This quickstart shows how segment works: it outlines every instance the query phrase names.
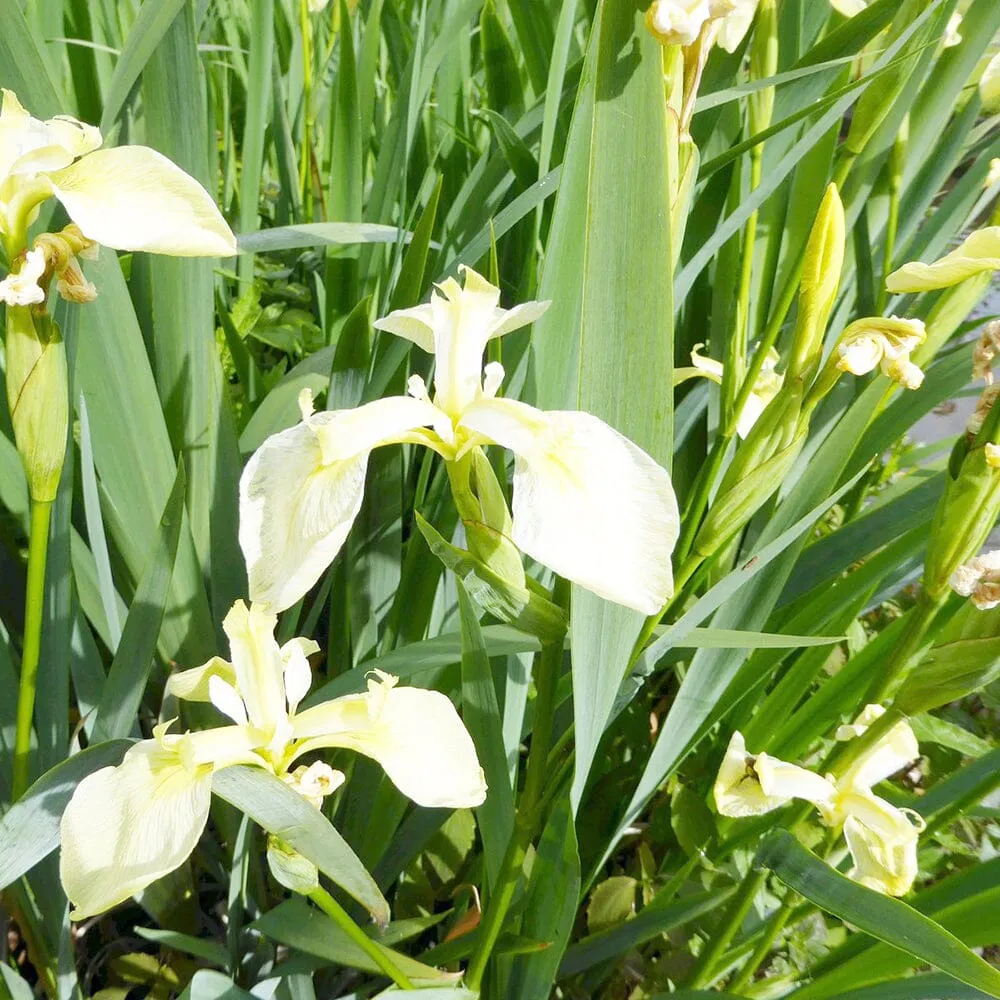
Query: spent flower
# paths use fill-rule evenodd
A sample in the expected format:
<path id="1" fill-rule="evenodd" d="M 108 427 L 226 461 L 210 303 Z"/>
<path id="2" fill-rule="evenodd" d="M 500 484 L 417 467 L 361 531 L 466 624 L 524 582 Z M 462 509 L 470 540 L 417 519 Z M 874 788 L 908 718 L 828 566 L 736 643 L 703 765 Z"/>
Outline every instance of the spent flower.
<path id="1" fill-rule="evenodd" d="M 230 641 L 231 663 L 217 656 L 202 666 L 171 675 L 167 691 L 181 699 L 212 703 L 232 724 L 202 731 L 173 733 L 170 721 L 154 727 L 153 738 L 133 744 L 118 767 L 106 767 L 87 776 L 76 788 L 62 817 L 60 875 L 68 898 L 74 903 L 74 920 L 105 911 L 179 866 L 193 851 L 207 822 L 214 771 L 240 764 L 263 768 L 278 776 L 317 807 L 343 780 L 343 775 L 319 761 L 307 767 L 294 765 L 303 755 L 331 746 L 352 750 L 378 761 L 399 791 L 425 807 L 472 807 L 484 802 L 486 787 L 473 742 L 449 699 L 435 691 L 397 686 L 396 678 L 377 670 L 369 676 L 367 693 L 344 696 L 298 711 L 311 679 L 307 657 L 319 649 L 313 641 L 296 637 L 280 647 L 274 637 L 276 618 L 258 606 L 236 602 L 222 625 Z"/>
<path id="2" fill-rule="evenodd" d="M 993 550 L 973 558 L 958 567 L 951 576 L 950 587 L 959 595 L 970 598 L 978 610 L 990 610 L 1000 605 L 1000 550 Z"/>
<path id="3" fill-rule="evenodd" d="M 977 342 L 973 352 L 973 379 L 983 378 L 988 386 L 993 384 L 992 365 L 1000 350 L 1000 321 L 991 321 L 984 328 Z"/>
<path id="4" fill-rule="evenodd" d="M 782 807 L 797 798 L 815 804 L 825 825 L 842 830 L 855 865 L 849 876 L 870 888 L 894 896 L 904 895 L 911 887 L 917 873 L 917 844 L 922 821 L 911 811 L 895 807 L 872 791 L 873 787 L 893 775 L 919 756 L 919 747 L 909 723 L 899 722 L 859 756 L 843 775 L 823 777 L 803 767 L 781 761 L 765 753 L 747 754 L 743 735 L 734 732 L 715 783 L 714 796 L 720 814 L 730 817 L 758 816 Z M 852 724 L 839 727 L 835 736 L 841 741 L 860 737 L 885 711 L 880 705 L 868 705 Z"/>
<path id="5" fill-rule="evenodd" d="M 303 596 L 341 549 L 362 504 L 368 455 L 376 447 L 396 443 L 422 444 L 438 453 L 453 470 L 479 446 L 495 444 L 514 452 L 512 524 L 496 518 L 495 529 L 534 559 L 601 596 L 651 615 L 660 610 L 672 592 L 671 554 L 678 534 L 678 508 L 668 473 L 644 451 L 595 416 L 576 411 L 543 411 L 519 401 L 497 397 L 505 372 L 497 361 L 482 366 L 487 342 L 534 321 L 548 305 L 533 301 L 508 310 L 499 308 L 499 290 L 467 267 L 464 287 L 451 278 L 441 284 L 427 304 L 394 312 L 375 324 L 380 329 L 411 341 L 435 357 L 434 398 L 419 375 L 410 378 L 409 396 L 380 399 L 351 410 L 314 413 L 310 396 L 301 398 L 302 422 L 267 439 L 251 458 L 240 482 L 240 543 L 248 565 L 251 598 L 281 611 Z M 483 514 L 472 511 L 467 522 L 482 521 Z"/>

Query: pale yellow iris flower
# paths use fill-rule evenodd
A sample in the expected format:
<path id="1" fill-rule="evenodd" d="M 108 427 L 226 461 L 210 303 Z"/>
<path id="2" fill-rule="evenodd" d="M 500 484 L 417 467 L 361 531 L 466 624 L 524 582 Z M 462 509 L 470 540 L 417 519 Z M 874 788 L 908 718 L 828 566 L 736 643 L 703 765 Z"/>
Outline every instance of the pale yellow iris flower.
<path id="1" fill-rule="evenodd" d="M 953 251 L 933 263 L 912 262 L 905 264 L 886 278 L 886 288 L 893 293 L 923 292 L 953 286 L 981 272 L 1000 270 L 1000 226 L 989 226 L 972 233 Z"/>
<path id="2" fill-rule="evenodd" d="M 872 317 L 854 322 L 845 329 L 835 349 L 836 368 L 860 376 L 879 368 L 883 374 L 911 390 L 919 388 L 925 378 L 922 370 L 910 360 L 910 355 L 926 338 L 926 330 L 922 321 L 914 319 Z"/>
<path id="3" fill-rule="evenodd" d="M 748 32 L 757 9 L 758 0 L 655 0 L 648 9 L 646 19 L 649 29 L 663 44 L 692 45 L 697 41 L 705 26 L 713 23 L 717 31 L 716 43 L 728 52 L 734 52 Z"/>
<path id="4" fill-rule="evenodd" d="M 170 733 L 171 722 L 156 726 L 153 738 L 131 746 L 120 765 L 95 771 L 78 785 L 62 817 L 60 874 L 75 920 L 107 910 L 181 865 L 194 849 L 207 822 L 214 771 L 240 764 L 262 767 L 276 774 L 316 806 L 343 781 L 343 775 L 321 762 L 294 767 L 300 756 L 324 747 L 348 748 L 376 760 L 399 790 L 423 807 L 475 807 L 485 800 L 486 786 L 473 742 L 450 701 L 437 691 L 397 687 L 395 677 L 376 671 L 369 679 L 367 693 L 342 697 L 299 711 L 298 706 L 309 690 L 311 675 L 307 657 L 319 649 L 313 641 L 298 638 L 279 646 L 274 637 L 275 616 L 239 600 L 224 621 L 232 662 L 216 657 L 203 666 L 172 675 L 167 690 L 179 698 L 212 703 L 233 724 L 205 731 Z"/>
<path id="5" fill-rule="evenodd" d="M 784 375 L 777 372 L 776 367 L 780 360 L 778 352 L 773 347 L 767 352 L 753 387 L 739 415 L 736 428 L 739 436 L 745 439 L 765 409 L 780 391 L 784 382 Z M 703 344 L 695 344 L 691 354 L 692 368 L 682 368 L 675 371 L 674 384 L 678 384 L 689 378 L 701 376 L 721 385 L 724 377 L 724 365 L 720 362 L 698 353 Z"/>
<path id="6" fill-rule="evenodd" d="M 841 778 L 826 777 L 762 753 L 749 755 L 742 734 L 734 732 L 713 789 L 718 812 L 727 817 L 759 816 L 784 806 L 798 798 L 815 804 L 824 823 L 833 829 L 842 828 L 854 865 L 849 877 L 873 889 L 894 896 L 906 895 L 916 877 L 918 836 L 923 824 L 913 811 L 897 808 L 873 792 L 872 787 L 891 776 L 920 756 L 918 744 L 909 723 L 899 722 L 858 758 Z M 851 725 L 839 727 L 836 739 L 847 740 L 861 736 L 885 711 L 880 705 L 868 705 Z"/>
<path id="7" fill-rule="evenodd" d="M 240 543 L 248 565 L 251 598 L 281 611 L 305 595 L 340 550 L 360 509 L 369 454 L 377 446 L 406 442 L 428 446 L 453 463 L 480 445 L 497 444 L 514 452 L 512 542 L 522 551 L 561 575 L 606 598 L 651 615 L 662 609 L 673 588 L 671 556 L 680 525 L 677 505 L 669 474 L 645 452 L 595 416 L 574 410 L 545 412 L 516 400 L 496 398 L 505 372 L 499 363 L 482 364 L 487 341 L 534 322 L 548 305 L 533 301 L 508 310 L 499 308 L 499 290 L 474 271 L 465 268 L 465 286 L 450 278 L 440 285 L 429 303 L 391 313 L 375 326 L 411 341 L 435 358 L 433 401 L 419 376 L 409 379 L 410 396 L 379 399 L 353 410 L 313 413 L 310 398 L 302 399 L 303 422 L 268 438 L 251 458 L 240 482 Z"/>
<path id="8" fill-rule="evenodd" d="M 37 216 L 40 205 L 50 197 L 57 198 L 87 240 L 120 250 L 187 256 L 231 256 L 237 252 L 236 240 L 208 192 L 196 181 L 159 152 L 141 145 L 101 149 L 103 139 L 99 129 L 63 115 L 43 122 L 29 115 L 12 91 L 4 89 L 0 117 L 0 233 L 9 247 L 23 247 L 28 227 Z M 22 266 L 18 282 L 5 281 L 0 288 L 0 298 L 15 306 L 41 301 L 29 286 L 29 277 L 38 275 L 38 259 Z"/>

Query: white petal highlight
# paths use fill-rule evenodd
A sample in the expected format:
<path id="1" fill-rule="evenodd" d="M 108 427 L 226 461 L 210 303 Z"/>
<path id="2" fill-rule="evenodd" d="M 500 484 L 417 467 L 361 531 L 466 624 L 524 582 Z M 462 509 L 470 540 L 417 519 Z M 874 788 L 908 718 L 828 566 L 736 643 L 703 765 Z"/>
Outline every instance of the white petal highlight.
<path id="1" fill-rule="evenodd" d="M 45 273 L 47 264 L 44 252 L 38 248 L 26 252 L 25 259 L 18 272 L 10 272 L 0 283 L 0 301 L 10 306 L 27 306 L 44 302 L 46 298 L 45 290 L 39 286 L 39 282 Z"/>
<path id="2" fill-rule="evenodd" d="M 132 747 L 119 767 L 98 770 L 79 783 L 62 817 L 60 829 L 61 840 L 60 875 L 67 896 L 74 905 L 73 920 L 104 912 L 181 865 L 194 849 L 207 820 L 211 790 L 211 768 L 189 771 L 180 764 L 176 755 L 163 749 L 156 740 L 147 740 Z"/>
<path id="3" fill-rule="evenodd" d="M 85 236 L 97 242 L 119 250 L 156 252 L 168 255 L 226 257 L 237 254 L 236 240 L 209 193 L 193 178 L 155 150 L 141 146 L 124 146 L 90 153 L 72 165 L 50 175 L 56 195 Z"/>
<path id="4" fill-rule="evenodd" d="M 427 807 L 463 808 L 481 805 L 486 795 L 485 778 L 470 736 L 451 702 L 438 692 L 408 687 L 394 687 L 395 678 L 377 684 L 369 694 L 343 697 L 306 710 L 293 720 L 294 736 L 304 741 L 296 752 L 302 754 L 321 747 L 339 747 L 352 749 L 376 760 L 399 790 L 418 804 Z"/>
<path id="5" fill-rule="evenodd" d="M 659 612 L 673 592 L 671 556 L 680 529 L 677 503 L 668 473 L 639 447 L 591 414 L 568 411 L 544 412 L 511 399 L 481 400 L 466 409 L 461 424 L 513 451 L 516 457 L 513 487 L 513 541 L 526 553 L 563 576 L 601 596 L 649 615 Z"/>

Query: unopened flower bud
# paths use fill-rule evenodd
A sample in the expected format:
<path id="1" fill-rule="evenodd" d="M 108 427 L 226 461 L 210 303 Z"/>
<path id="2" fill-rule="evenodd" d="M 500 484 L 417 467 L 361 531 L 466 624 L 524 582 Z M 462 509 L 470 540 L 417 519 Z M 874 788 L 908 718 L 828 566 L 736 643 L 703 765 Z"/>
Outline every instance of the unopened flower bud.
<path id="1" fill-rule="evenodd" d="M 843 207 L 836 184 L 829 184 L 804 251 L 804 263 L 800 285 L 797 322 L 793 342 L 793 348 L 788 370 L 792 377 L 808 379 L 819 363 L 826 328 L 838 291 L 846 244 L 846 223 Z"/>
<path id="2" fill-rule="evenodd" d="M 961 14 L 956 11 L 952 13 L 947 25 L 943 41 L 943 47 L 948 48 L 954 47 L 962 43 L 963 37 L 960 30 L 963 19 Z"/>
<path id="3" fill-rule="evenodd" d="M 268 866 L 275 880 L 286 889 L 301 895 L 307 895 L 319 887 L 318 869 L 314 864 L 275 835 L 269 835 L 267 841 L 267 858 Z"/>
<path id="4" fill-rule="evenodd" d="M 991 59 L 984 71 L 979 84 L 979 89 L 983 110 L 989 113 L 995 113 L 1000 110 L 1000 52 Z"/>
<path id="5" fill-rule="evenodd" d="M 55 499 L 66 450 L 68 427 L 68 379 L 65 347 L 58 327 L 47 314 L 35 315 L 28 308 L 7 306 L 6 386 L 16 445 L 24 466 L 31 500 L 47 503 Z"/>

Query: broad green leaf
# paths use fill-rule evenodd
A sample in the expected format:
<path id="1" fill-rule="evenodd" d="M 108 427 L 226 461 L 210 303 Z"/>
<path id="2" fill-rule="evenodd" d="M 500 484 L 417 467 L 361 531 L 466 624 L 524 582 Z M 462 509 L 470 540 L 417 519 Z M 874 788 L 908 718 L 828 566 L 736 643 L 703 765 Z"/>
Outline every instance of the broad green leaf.
<path id="1" fill-rule="evenodd" d="M 177 17 L 186 5 L 187 0 L 166 0 L 166 2 L 144 2 L 133 24 L 117 62 L 109 85 L 100 126 L 105 134 L 110 132 L 119 117 L 133 87 L 139 78 L 155 50 Z"/>
<path id="2" fill-rule="evenodd" d="M 177 476 L 163 513 L 144 572 L 128 615 L 105 685 L 94 728 L 94 740 L 101 741 L 123 738 L 128 735 L 135 723 L 152 666 L 182 526 L 186 482 L 183 464 L 178 466 Z"/>
<path id="3" fill-rule="evenodd" d="M 484 770 L 489 791 L 485 802 L 477 809 L 477 820 L 486 862 L 489 884 L 494 887 L 514 825 L 514 800 L 509 775 L 503 738 L 502 723 L 492 669 L 476 612 L 460 579 L 456 580 L 462 640 L 462 692 L 463 718 L 473 738 Z"/>
<path id="4" fill-rule="evenodd" d="M 180 951 L 216 965 L 225 967 L 230 959 L 226 947 L 209 938 L 195 937 L 175 931 L 137 926 L 134 931 L 138 936 L 172 950 Z"/>
<path id="5" fill-rule="evenodd" d="M 289 947 L 332 963 L 373 972 L 379 971 L 373 959 L 356 944 L 327 916 L 301 898 L 295 898 L 266 913 L 254 922 L 253 928 L 262 934 Z M 401 970 L 410 978 L 427 982 L 447 980 L 449 975 L 387 948 L 379 942 Z M 379 941 L 379 936 L 373 932 L 370 936 Z"/>
<path id="6" fill-rule="evenodd" d="M 379 925 L 387 924 L 389 917 L 389 907 L 374 881 L 349 846 L 321 812 L 272 774 L 256 768 L 237 766 L 217 772 L 213 778 L 213 791 L 228 802 L 245 813 L 268 832 L 277 836 L 314 863 L 320 870 L 366 908 Z"/>
<path id="7" fill-rule="evenodd" d="M 355 222 L 324 222 L 290 225 L 241 234 L 237 239 L 241 253 L 266 253 L 286 250 L 326 246 L 387 243 L 394 244 L 401 239 L 408 240 L 411 236 L 392 226 Z"/>
<path id="8" fill-rule="evenodd" d="M 22 798 L 9 809 L 0 821 L 0 889 L 4 889 L 27 872 L 56 848 L 59 842 L 59 825 L 62 813 L 80 780 L 102 767 L 118 765 L 130 743 L 124 739 L 109 743 L 100 744 L 82 751 L 48 771 L 29 788 Z"/>
<path id="9" fill-rule="evenodd" d="M 851 880 L 820 860 L 785 831 L 772 831 L 762 842 L 756 857 L 756 864 L 771 871 L 784 884 L 821 908 L 877 938 L 993 997 L 1000 997 L 1000 972 L 973 952 L 957 938 L 932 920 L 900 901 L 873 891 Z"/>
<path id="10" fill-rule="evenodd" d="M 673 407 L 663 387 L 671 384 L 673 318 L 667 165 L 669 124 L 663 93 L 661 49 L 648 31 L 635 4 L 602 1 L 597 9 L 567 148 L 538 297 L 551 300 L 554 306 L 536 323 L 532 339 L 533 369 L 537 402 L 544 408 L 580 409 L 596 414 L 663 463 L 669 465 Z M 643 618 L 639 614 L 606 602 L 574 586 L 571 633 L 576 749 L 573 801 L 577 806 Z M 623 331 L 628 331 L 628 350 L 622 351 Z"/>

